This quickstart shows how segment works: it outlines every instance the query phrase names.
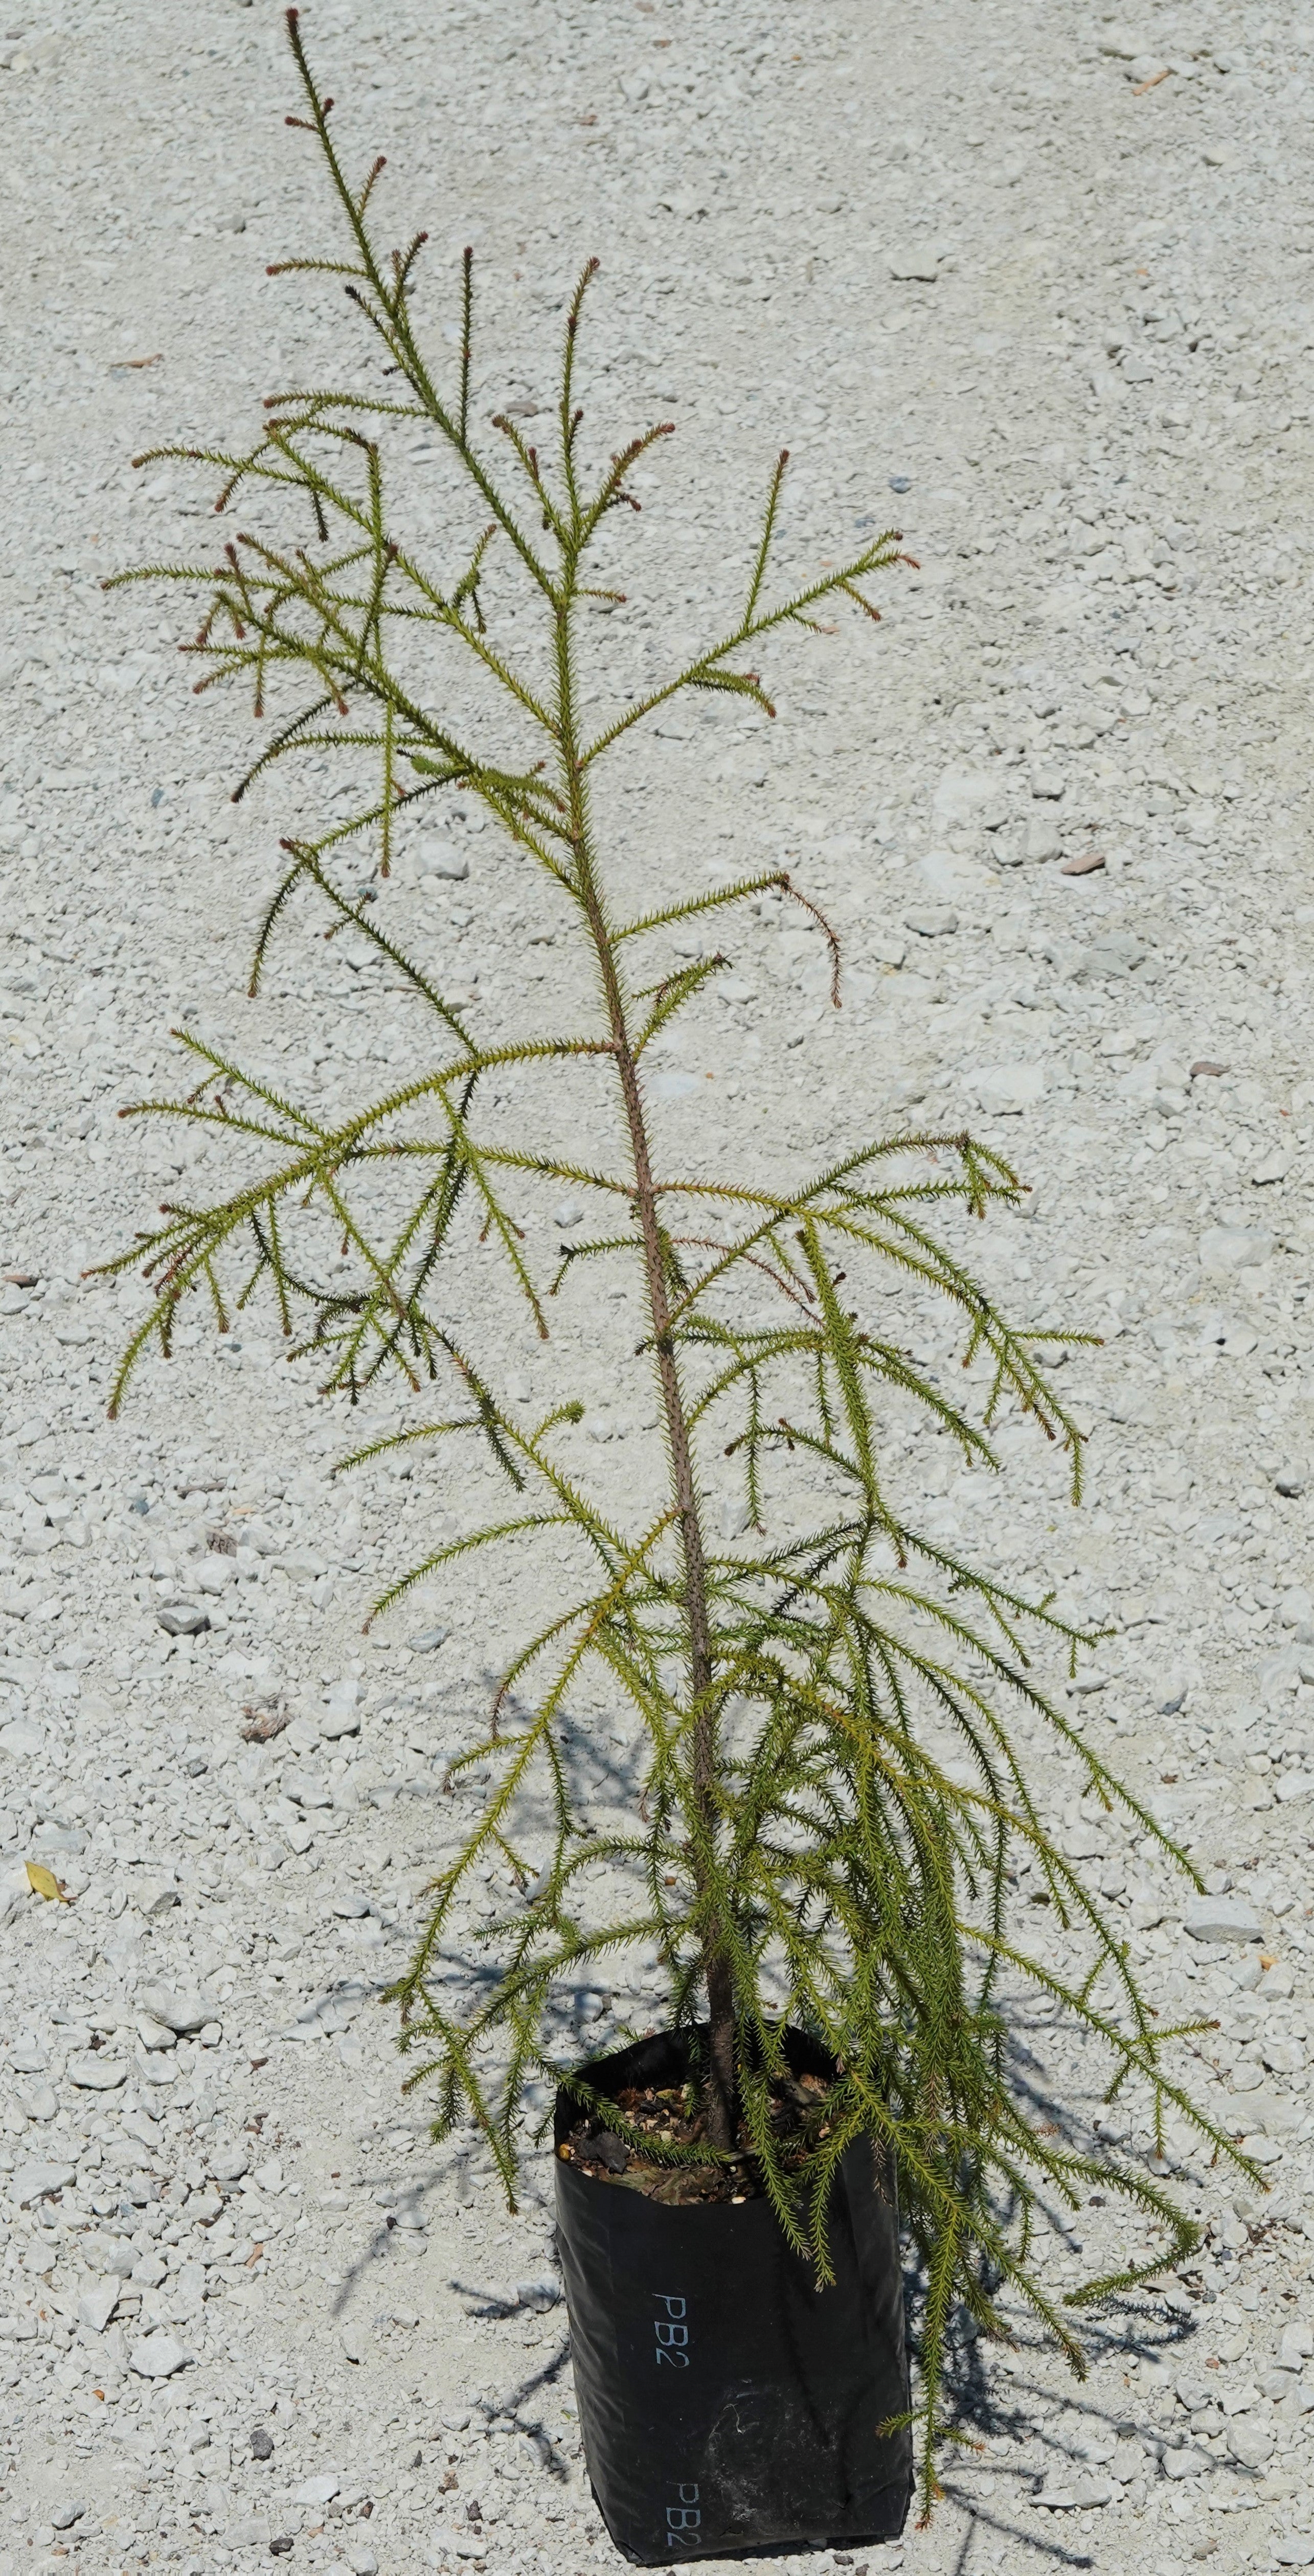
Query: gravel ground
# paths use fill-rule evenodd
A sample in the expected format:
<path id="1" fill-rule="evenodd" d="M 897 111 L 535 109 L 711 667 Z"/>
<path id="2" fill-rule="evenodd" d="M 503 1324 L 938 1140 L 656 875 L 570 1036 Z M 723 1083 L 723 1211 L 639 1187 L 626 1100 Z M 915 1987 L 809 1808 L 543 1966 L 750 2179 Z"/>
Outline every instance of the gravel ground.
<path id="1" fill-rule="evenodd" d="M 971 1118 L 1036 1187 L 978 1254 L 1015 1309 L 1104 1334 L 1066 1373 L 1092 1435 L 1089 1503 L 1075 1516 L 1022 1442 L 1001 1488 L 909 1455 L 937 1531 L 1038 1576 L 1111 1632 L 1072 1711 L 1191 1848 L 1238 1940 L 1193 1938 L 1154 1860 L 1046 1770 L 1047 1806 L 1176 2012 L 1214 2015 L 1191 2080 L 1271 2171 L 1263 2203 L 1169 2138 L 1169 2166 L 1210 2233 L 1194 2270 L 1096 2320 L 1084 2390 L 1033 2342 L 964 2369 L 964 2414 L 978 2435 L 908 2570 L 1312 2565 L 1308 1803 L 1314 1792 L 1308 998 L 1302 723 L 1309 674 L 1310 224 L 1303 205 L 1314 25 L 1284 9 L 1140 7 L 1121 26 L 1078 7 L 614 4 L 366 8 L 316 0 L 304 23 L 360 162 L 382 146 L 398 169 L 396 233 L 430 222 L 439 277 L 468 238 L 483 262 L 481 410 L 543 390 L 564 285 L 600 249 L 590 418 L 675 417 L 626 566 L 633 593 L 724 597 L 778 444 L 796 456 L 787 550 L 899 517 L 922 569 L 889 584 L 885 626 L 778 657 L 781 722 L 685 719 L 637 754 L 607 816 L 625 884 L 660 876 L 671 817 L 719 869 L 787 862 L 844 932 L 847 1008 L 831 1012 L 817 940 L 767 907 L 734 936 L 735 973 L 664 1066 L 669 1151 L 757 1150 L 765 1096 L 796 1158 L 905 1119 Z M 343 369 L 338 305 L 264 276 L 265 260 L 328 240 L 274 8 L 83 0 L 4 37 L 7 507 L 3 529 L 0 1011 L 10 1067 L 0 1180 L 5 1385 L 0 1446 L 0 1996 L 6 2513 L 0 2571 L 245 2566 L 280 2543 L 297 2565 L 571 2576 L 618 2562 L 582 2482 L 541 2160 L 512 2219 L 475 2159 L 431 2148 L 374 1999 L 405 1954 L 440 1825 L 441 1757 L 471 1734 L 525 1601 L 438 1594 L 363 1638 L 371 1593 L 435 1528 L 435 1486 L 379 1470 L 331 1488 L 327 1468 L 348 1441 L 257 1311 L 219 1346 L 201 1317 L 110 1427 L 106 1391 L 138 1295 L 80 1283 L 206 1157 L 175 1131 L 115 1125 L 121 1102 L 177 1081 L 180 1017 L 269 1064 L 317 1054 L 350 1088 L 408 1060 L 407 1009 L 360 960 L 290 939 L 259 1005 L 237 998 L 288 797 L 225 801 L 252 738 L 239 710 L 189 698 L 160 597 L 100 593 L 104 570 L 204 540 L 206 489 L 129 456 L 164 439 L 246 430 L 259 392 Z M 532 910 L 472 820 L 452 833 L 468 876 L 421 879 L 416 845 L 387 901 L 414 909 L 478 1002 L 494 1004 Z M 577 1453 L 618 1501 L 650 1410 L 579 1297 L 548 1357 L 594 1405 Z M 1034 2082 L 1087 2111 L 1081 2054 L 1029 2014 Z M 573 1999 L 589 2043 L 645 2016 L 638 1982 Z M 1094 2206 L 1050 2250 L 1060 2282 L 1100 2255 L 1111 2217 Z M 602 1730 L 595 1796 L 624 1800 L 626 1747 Z M 283 1703 L 294 1722 L 264 1751 L 241 1728 Z M 29 1857 L 63 1878 L 69 1906 L 28 1893 Z M 172 1639 L 157 1612 L 185 1599 L 210 1626 Z M 616 650 L 664 666 L 639 610 Z"/>

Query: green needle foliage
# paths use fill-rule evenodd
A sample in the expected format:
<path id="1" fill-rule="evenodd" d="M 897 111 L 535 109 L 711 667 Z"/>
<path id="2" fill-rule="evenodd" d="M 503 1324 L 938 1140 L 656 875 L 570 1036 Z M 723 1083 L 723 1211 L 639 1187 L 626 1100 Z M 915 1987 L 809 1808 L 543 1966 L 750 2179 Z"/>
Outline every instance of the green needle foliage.
<path id="1" fill-rule="evenodd" d="M 108 1270 L 143 1264 L 155 1293 L 115 1389 L 196 1293 L 226 1319 L 267 1288 L 292 1347 L 323 1360 L 326 1388 L 358 1393 L 389 1372 L 439 1390 L 434 1419 L 403 1439 L 479 1443 L 509 1491 L 506 1514 L 435 1549 L 376 1604 L 376 1616 L 423 1578 L 554 1530 L 577 1541 L 582 1576 L 513 1660 L 482 1743 L 454 1765 L 487 1781 L 478 1823 L 435 1881 L 424 1938 L 396 1991 L 415 2084 L 436 2087 L 438 2135 L 473 2117 L 511 2193 L 526 2110 L 569 2071 L 552 2019 L 563 1992 L 615 1955 L 657 1949 L 669 1972 L 669 2017 L 696 2035 L 713 2156 L 749 2146 L 787 2237 L 828 2275 L 828 2190 L 844 2148 L 866 2130 L 892 2158 L 926 2287 L 921 2337 L 924 2502 L 930 2506 L 947 2347 L 959 2312 L 1001 2334 L 1001 2290 L 1020 2296 L 1081 2368 L 1074 2328 L 1030 2257 L 1034 2220 L 1047 2195 L 1075 2206 L 1090 2185 L 1120 2190 L 1166 2242 L 1075 2295 L 1096 2300 L 1182 2256 L 1194 2232 L 1142 2166 L 1041 2119 L 1010 2057 L 1007 1992 L 1055 1999 L 1103 2050 L 1110 2094 L 1127 2085 L 1160 2148 L 1167 2110 L 1234 2154 L 1168 2074 L 1167 2041 L 1113 1926 L 1042 1824 L 1015 1734 L 1019 1719 L 1068 1753 L 1091 1792 L 1190 1867 L 1041 1692 L 1031 1654 L 1084 1642 L 1062 1619 L 909 1526 L 882 1465 L 899 1408 L 935 1422 L 969 1462 L 992 1465 L 991 1424 L 1017 1410 L 1066 1453 L 1078 1499 L 1082 1440 L 1042 1364 L 1045 1336 L 1011 1326 L 944 1237 L 944 1221 L 1018 1203 L 1015 1173 L 968 1134 L 900 1135 L 862 1145 L 790 1187 L 664 1167 L 645 1110 L 645 1056 L 726 962 L 644 968 L 670 928 L 792 884 L 772 870 L 625 918 L 593 827 L 594 772 L 680 691 L 717 692 L 772 711 L 756 662 L 763 643 L 844 604 L 876 617 L 866 586 L 900 560 L 893 530 L 808 577 L 776 581 L 781 456 L 732 629 L 619 713 L 596 715 L 581 677 L 580 622 L 601 534 L 636 501 L 627 478 L 671 424 L 651 426 L 600 464 L 586 460 L 575 372 L 590 261 L 569 304 L 550 452 L 499 415 L 500 462 L 478 442 L 471 412 L 472 262 L 464 257 L 457 383 L 431 373 L 413 307 L 422 236 L 385 256 L 370 223 L 380 163 L 351 185 L 289 13 L 305 113 L 345 230 L 345 256 L 288 260 L 283 269 L 339 278 L 386 365 L 389 389 L 278 394 L 250 448 L 192 451 L 252 515 L 217 557 L 120 575 L 202 591 L 198 689 L 234 682 L 279 710 L 249 777 L 302 754 L 373 763 L 377 787 L 345 820 L 293 840 L 257 946 L 252 989 L 296 898 L 308 896 L 383 957 L 432 1013 L 433 1058 L 423 1075 L 334 1123 L 185 1031 L 197 1088 L 146 1108 L 241 1144 L 243 1175 L 214 1206 L 178 1206 Z M 412 958 L 356 884 L 362 842 L 385 877 L 398 834 L 459 790 L 545 879 L 565 931 L 588 954 L 595 1005 L 584 1026 L 497 1041 Z M 475 1240 L 492 1244 L 542 1336 L 552 1302 L 620 1263 L 640 1282 L 660 1418 L 660 1505 L 618 1522 L 567 1463 L 561 1434 L 583 1411 L 570 1395 L 529 1424 L 471 1355 L 483 1277 Z M 631 1831 L 592 1831 L 571 1798 L 568 1708 L 590 1666 L 628 1711 L 642 1750 L 643 1796 Z M 981 1403 L 952 1403 L 898 1342 L 863 1324 L 874 1276 L 894 1269 L 913 1298 L 936 1298 L 956 1325 Z M 396 534 L 383 461 L 397 424 L 427 424 L 448 462 L 450 570 Z M 768 2113 L 785 2023 L 822 2039 L 841 2070 L 802 2167 L 786 2167 Z M 586 1163 L 536 1143 L 528 1117 L 539 1085 L 586 1060 L 613 1091 Z M 545 1182 L 587 1194 L 598 1222 L 551 1278 L 539 1277 L 516 1211 Z M 1050 1899 L 1040 1922 L 1081 1934 L 1083 1966 L 1070 1976 L 1011 1928 L 1007 1894 L 1020 1858 Z M 749 1525 L 741 1544 L 711 1543 L 707 1465 L 720 1452 L 738 1461 Z M 482 1115 L 493 1080 L 526 1104 L 510 1137 Z M 485 1960 L 453 1975 L 474 1898 Z M 806 1532 L 779 1527 L 791 1478 L 802 1480 Z M 481 1892 L 490 1862 L 513 1892 L 490 1919 Z"/>

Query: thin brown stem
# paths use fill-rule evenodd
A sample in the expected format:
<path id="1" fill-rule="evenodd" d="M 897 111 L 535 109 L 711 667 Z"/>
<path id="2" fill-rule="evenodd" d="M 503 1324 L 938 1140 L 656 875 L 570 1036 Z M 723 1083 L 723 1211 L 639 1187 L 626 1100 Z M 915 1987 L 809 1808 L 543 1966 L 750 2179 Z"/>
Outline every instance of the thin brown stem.
<path id="1" fill-rule="evenodd" d="M 558 714 L 576 888 L 595 949 L 627 1123 L 656 1361 L 670 1448 L 672 1491 L 682 1551 L 690 1684 L 696 1713 L 693 1738 L 693 1787 L 701 1829 L 709 1845 L 717 1832 L 718 1728 L 713 1692 L 714 1670 L 707 1600 L 706 1558 L 688 1423 L 677 1366 L 646 1120 L 611 928 L 595 872 L 589 831 L 586 782 L 573 722 L 568 580 L 557 618 Z M 703 1963 L 708 2002 L 709 2052 L 706 2110 L 710 2144 L 722 2152 L 734 2146 L 736 2111 L 734 1995 L 730 1966 L 707 1886 L 705 1864 L 695 1855 L 694 1867 L 703 1921 Z"/>

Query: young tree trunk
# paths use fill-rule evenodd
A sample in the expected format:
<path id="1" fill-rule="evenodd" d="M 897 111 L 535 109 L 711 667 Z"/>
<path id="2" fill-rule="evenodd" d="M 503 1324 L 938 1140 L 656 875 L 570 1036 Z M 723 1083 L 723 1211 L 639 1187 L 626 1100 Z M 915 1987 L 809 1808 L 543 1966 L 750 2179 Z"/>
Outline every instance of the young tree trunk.
<path id="1" fill-rule="evenodd" d="M 671 1456 L 672 1487 L 681 1537 L 691 1692 L 700 1710 L 694 1729 L 693 1778 L 701 1820 L 710 1840 L 716 1825 L 715 1785 L 718 1755 L 718 1727 L 709 1696 L 713 1670 L 706 1591 L 705 1553 L 688 1427 L 676 1365 L 645 1116 L 612 937 L 593 866 L 584 777 L 579 766 L 569 695 L 569 639 L 562 611 L 559 654 L 563 762 L 567 773 L 576 879 L 595 947 L 629 1135 L 656 1357 Z M 703 1962 L 708 2004 L 709 2050 L 706 2110 L 710 2143 L 721 2150 L 734 2145 L 736 2117 L 733 1984 L 725 1947 L 715 1922 L 707 1922 L 703 1938 Z"/>

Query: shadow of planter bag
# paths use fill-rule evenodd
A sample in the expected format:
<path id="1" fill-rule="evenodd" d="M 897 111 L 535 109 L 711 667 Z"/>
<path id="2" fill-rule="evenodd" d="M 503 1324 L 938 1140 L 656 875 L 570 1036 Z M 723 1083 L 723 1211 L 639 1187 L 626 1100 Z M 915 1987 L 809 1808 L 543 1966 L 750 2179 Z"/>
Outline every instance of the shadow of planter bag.
<path id="1" fill-rule="evenodd" d="M 570 2322 L 574 2375 L 586 2459 L 595 2497 L 615 2545 L 633 2564 L 658 2565 L 766 2546 L 887 2539 L 902 2531 L 912 2487 L 910 2432 L 879 2438 L 875 2427 L 909 2405 L 896 2199 L 867 2139 L 849 2148 L 837 2172 L 829 2219 L 835 2283 L 818 2291 L 812 2265 L 789 2249 L 766 2198 L 675 2208 L 594 2179 L 555 2158 L 558 2242 Z M 626 2085 L 665 2085 L 685 2080 L 691 2058 L 684 2034 L 661 2034 L 579 2072 L 612 2098 Z M 785 2043 L 794 2073 L 832 2071 L 824 2053 L 793 2031 Z M 579 2121 L 579 2103 L 559 2093 L 554 2137 L 559 2148 Z"/>

